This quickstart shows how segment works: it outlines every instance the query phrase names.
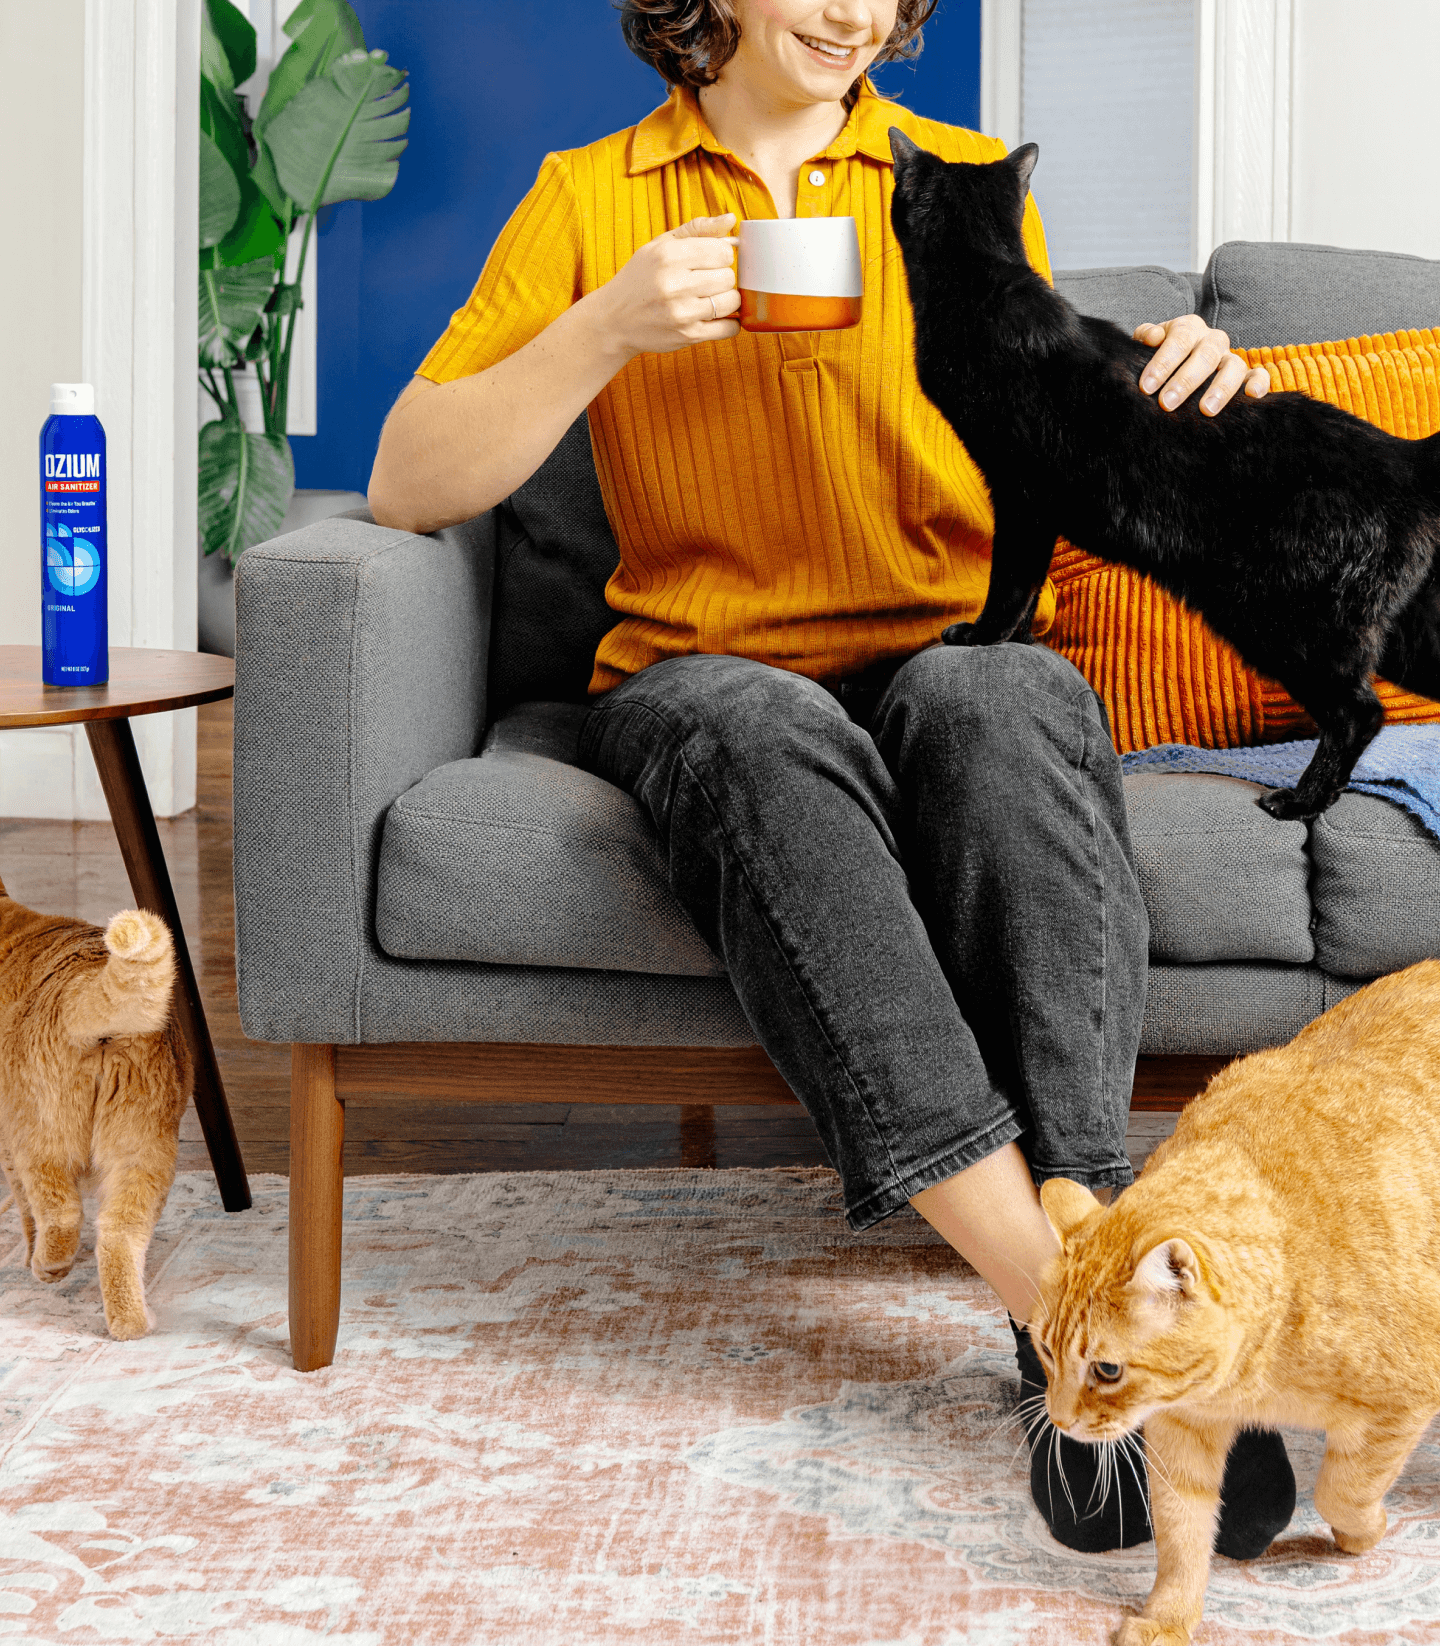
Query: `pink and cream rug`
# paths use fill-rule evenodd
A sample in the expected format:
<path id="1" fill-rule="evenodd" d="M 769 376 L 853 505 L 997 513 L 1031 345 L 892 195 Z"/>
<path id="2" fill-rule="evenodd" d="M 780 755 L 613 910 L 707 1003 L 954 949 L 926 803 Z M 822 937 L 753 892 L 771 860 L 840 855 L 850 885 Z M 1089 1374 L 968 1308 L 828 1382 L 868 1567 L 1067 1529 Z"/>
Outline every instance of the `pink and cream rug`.
<path id="1" fill-rule="evenodd" d="M 1010 1331 L 987 1290 L 908 1214 L 861 1238 L 844 1230 L 833 1175 L 818 1169 L 357 1178 L 347 1188 L 344 1310 L 336 1365 L 307 1377 L 290 1369 L 286 1332 L 286 1180 L 257 1177 L 254 1211 L 226 1217 L 206 1175 L 181 1175 L 151 1252 L 156 1332 L 136 1344 L 106 1337 L 89 1245 L 68 1281 L 44 1288 L 21 1265 L 14 1208 L 0 1209 L 0 1637 L 42 1642 L 379 1643 L 760 1643 L 777 1646 L 1057 1646 L 1103 1641 L 1152 1582 L 1153 1549 L 1086 1558 L 1054 1545 L 1030 1503 L 1011 1411 L 1016 1385 Z M 1201 1640 L 1205 1644 L 1440 1642 L 1440 1444 L 1427 1437 L 1391 1497 L 1392 1531 L 1369 1556 L 1341 1557 L 1310 1506 L 1319 1437 L 1290 1436 L 1303 1499 L 1291 1529 L 1260 1563 L 1216 1562 Z"/>

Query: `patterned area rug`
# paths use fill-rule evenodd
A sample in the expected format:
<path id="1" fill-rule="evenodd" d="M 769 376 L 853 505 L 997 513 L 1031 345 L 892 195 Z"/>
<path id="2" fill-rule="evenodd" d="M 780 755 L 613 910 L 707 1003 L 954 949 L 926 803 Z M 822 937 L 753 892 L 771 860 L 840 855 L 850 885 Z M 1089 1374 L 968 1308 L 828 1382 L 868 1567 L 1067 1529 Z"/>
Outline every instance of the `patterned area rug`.
<path id="1" fill-rule="evenodd" d="M 150 1255 L 154 1334 L 126 1345 L 105 1336 L 89 1243 L 67 1282 L 45 1288 L 22 1269 L 13 1207 L 0 1213 L 0 1636 L 47 1642 L 376 1643 L 764 1643 L 775 1646 L 1056 1646 L 1105 1641 L 1153 1579 L 1153 1548 L 1086 1558 L 1053 1544 L 1030 1503 L 1011 1410 L 1016 1388 L 1011 1335 L 989 1292 L 909 1213 L 860 1238 L 845 1232 L 833 1175 L 816 1169 L 358 1178 L 347 1188 L 344 1310 L 336 1365 L 306 1377 L 291 1370 L 286 1344 L 286 1181 L 256 1178 L 254 1211 L 226 1217 L 206 1175 L 179 1178 Z M 1259 1563 L 1216 1562 L 1201 1643 L 1440 1641 L 1440 1445 L 1428 1437 L 1390 1498 L 1393 1530 L 1369 1556 L 1341 1557 L 1311 1507 L 1319 1437 L 1290 1436 L 1303 1502 L 1289 1531 Z"/>

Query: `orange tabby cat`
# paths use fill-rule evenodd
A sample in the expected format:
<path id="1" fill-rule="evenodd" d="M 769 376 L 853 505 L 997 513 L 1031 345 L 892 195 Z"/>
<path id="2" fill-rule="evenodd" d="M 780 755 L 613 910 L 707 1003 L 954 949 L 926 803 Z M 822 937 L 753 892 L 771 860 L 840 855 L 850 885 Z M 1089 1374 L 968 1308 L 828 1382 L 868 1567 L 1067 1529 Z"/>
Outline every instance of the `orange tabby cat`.
<path id="1" fill-rule="evenodd" d="M 136 909 L 118 913 L 104 931 L 80 920 L 37 913 L 11 900 L 0 883 L 0 1161 L 21 1218 L 27 1258 L 38 1279 L 54 1282 L 69 1273 L 77 1251 L 82 1217 L 80 1185 L 91 1174 L 98 1181 L 97 1264 L 107 1326 L 115 1339 L 139 1338 L 154 1324 L 145 1300 L 143 1272 L 148 1243 L 174 1177 L 179 1125 L 191 1088 L 192 1061 L 169 1012 L 175 965 L 171 933 L 158 917 Z"/>
<path id="2" fill-rule="evenodd" d="M 1046 1183 L 1041 1200 L 1064 1248 L 1047 1273 L 1033 1332 L 1047 1373 L 1050 1420 L 1077 1440 L 1112 1441 L 1144 1425 L 1158 1576 L 1141 1616 L 1127 1618 L 1118 1637 L 1123 1646 L 1184 1646 L 1201 1617 L 1226 1454 L 1238 1426 L 1323 1428 L 1328 1442 L 1314 1500 L 1341 1549 L 1358 1554 L 1378 1542 L 1387 1524 L 1382 1499 L 1440 1405 L 1440 964 L 1429 960 L 1373 983 L 1324 1014 L 1284 1047 L 1247 1056 L 1217 1075 L 1133 1185 L 1107 1209 L 1068 1179 Z"/>

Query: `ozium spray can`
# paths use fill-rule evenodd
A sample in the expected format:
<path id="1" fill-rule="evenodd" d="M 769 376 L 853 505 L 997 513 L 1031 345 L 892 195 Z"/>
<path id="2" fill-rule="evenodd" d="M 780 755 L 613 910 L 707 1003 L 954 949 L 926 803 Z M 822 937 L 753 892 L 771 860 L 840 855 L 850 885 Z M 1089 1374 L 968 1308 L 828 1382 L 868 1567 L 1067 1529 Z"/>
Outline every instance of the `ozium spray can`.
<path id="1" fill-rule="evenodd" d="M 94 412 L 94 390 L 90 384 L 54 384 L 51 388 L 51 414 L 43 426 L 40 439 L 41 501 L 42 675 L 46 686 L 95 686 L 108 681 L 108 607 L 105 434 Z"/>

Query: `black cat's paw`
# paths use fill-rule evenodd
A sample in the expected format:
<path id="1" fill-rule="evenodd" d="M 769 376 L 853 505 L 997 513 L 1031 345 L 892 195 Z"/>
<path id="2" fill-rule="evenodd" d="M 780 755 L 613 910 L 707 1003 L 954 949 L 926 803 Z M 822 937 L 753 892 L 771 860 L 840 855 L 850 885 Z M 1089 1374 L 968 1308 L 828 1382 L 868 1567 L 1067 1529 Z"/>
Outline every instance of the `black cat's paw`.
<path id="1" fill-rule="evenodd" d="M 1276 820 L 1311 822 L 1326 809 L 1334 797 L 1317 802 L 1301 795 L 1297 789 L 1277 789 L 1257 797 L 1257 804 Z"/>
<path id="2" fill-rule="evenodd" d="M 952 646 L 971 646 L 976 644 L 976 625 L 972 622 L 962 622 L 950 625 L 942 631 L 941 638 L 944 644 Z"/>

